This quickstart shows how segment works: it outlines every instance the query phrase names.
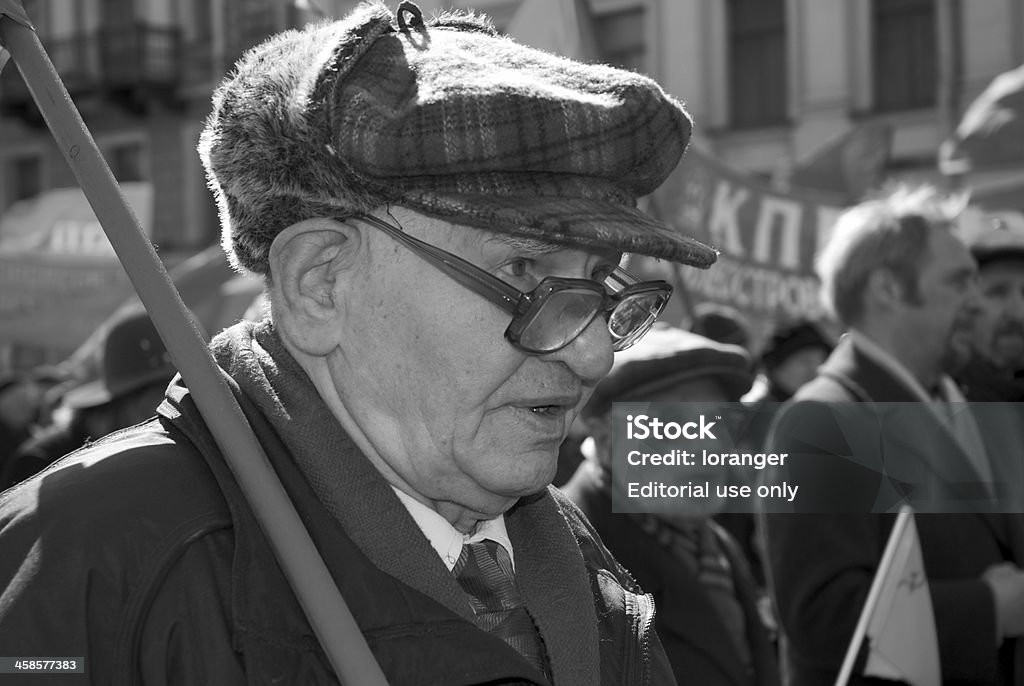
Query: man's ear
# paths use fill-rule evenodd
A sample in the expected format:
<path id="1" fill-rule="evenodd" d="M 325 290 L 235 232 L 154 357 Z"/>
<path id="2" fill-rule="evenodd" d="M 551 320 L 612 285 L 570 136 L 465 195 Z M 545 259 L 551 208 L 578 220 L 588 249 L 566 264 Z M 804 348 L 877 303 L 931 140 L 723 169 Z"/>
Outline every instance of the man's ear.
<path id="1" fill-rule="evenodd" d="M 315 218 L 301 221 L 282 230 L 275 238 L 271 246 L 269 258 L 274 321 L 281 334 L 302 351 L 311 355 L 323 356 L 335 347 L 337 334 L 342 330 L 338 323 L 345 310 L 344 293 L 359 265 L 358 255 L 362 236 L 355 226 L 327 218 Z"/>
<path id="2" fill-rule="evenodd" d="M 869 275 L 866 286 L 866 297 L 872 302 L 886 309 L 892 309 L 896 304 L 904 302 L 905 296 L 903 285 L 889 269 L 883 268 L 877 268 Z"/>

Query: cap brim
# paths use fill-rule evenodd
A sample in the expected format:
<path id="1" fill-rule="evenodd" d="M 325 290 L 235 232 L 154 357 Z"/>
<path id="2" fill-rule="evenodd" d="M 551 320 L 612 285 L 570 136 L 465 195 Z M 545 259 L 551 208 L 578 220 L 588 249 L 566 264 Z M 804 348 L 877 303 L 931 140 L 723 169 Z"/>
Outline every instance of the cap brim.
<path id="1" fill-rule="evenodd" d="M 751 387 L 754 377 L 750 372 L 728 365 L 705 364 L 697 362 L 691 369 L 681 369 L 667 373 L 659 378 L 650 380 L 646 383 L 624 391 L 621 395 L 625 400 L 617 398 L 613 402 L 627 401 L 631 398 L 644 399 L 685 382 L 697 379 L 709 378 L 717 380 L 724 385 L 726 391 L 737 399 Z"/>
<path id="2" fill-rule="evenodd" d="M 161 367 L 135 377 L 129 381 L 123 382 L 112 388 L 102 379 L 94 380 L 68 390 L 61 398 L 62 404 L 68 407 L 81 409 L 99 406 L 132 392 L 150 383 L 163 379 L 169 380 L 177 373 L 173 368 Z"/>
<path id="3" fill-rule="evenodd" d="M 112 399 L 113 395 L 103 380 L 99 379 L 68 389 L 61 397 L 61 404 L 71 408 L 81 409 L 98 406 L 107 403 Z"/>
<path id="4" fill-rule="evenodd" d="M 712 363 L 708 364 L 698 360 L 687 368 L 670 371 L 642 382 L 625 384 L 605 381 L 606 387 L 599 386 L 595 394 L 583 409 L 582 416 L 591 417 L 607 413 L 614 402 L 636 402 L 647 401 L 653 396 L 687 381 L 702 378 L 712 378 L 718 380 L 730 396 L 738 400 L 752 385 L 754 378 L 753 374 L 735 366 Z"/>
<path id="5" fill-rule="evenodd" d="M 489 196 L 415 193 L 402 199 L 399 203 L 429 215 L 499 233 L 506 233 L 569 246 L 644 255 L 702 268 L 709 268 L 717 259 L 717 251 L 710 247 L 635 208 L 600 199 L 544 196 Z"/>

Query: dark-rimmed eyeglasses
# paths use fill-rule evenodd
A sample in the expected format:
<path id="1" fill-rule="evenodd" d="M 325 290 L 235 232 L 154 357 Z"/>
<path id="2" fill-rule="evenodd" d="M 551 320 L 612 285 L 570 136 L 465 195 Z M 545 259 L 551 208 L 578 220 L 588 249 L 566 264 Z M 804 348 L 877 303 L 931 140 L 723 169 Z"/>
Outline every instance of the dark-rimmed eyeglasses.
<path id="1" fill-rule="evenodd" d="M 501 307 L 512 314 L 512 320 L 505 332 L 506 340 L 524 352 L 535 354 L 553 353 L 567 346 L 585 330 L 600 312 L 606 319 L 614 350 L 621 351 L 636 343 L 651 327 L 667 303 L 673 288 L 665 281 L 640 281 L 620 267 L 616 267 L 601 283 L 585 279 L 546 277 L 531 292 L 523 292 L 477 266 L 449 252 L 413 237 L 402 230 L 370 215 L 358 215 L 338 220 L 360 220 L 388 234 L 459 283 Z"/>

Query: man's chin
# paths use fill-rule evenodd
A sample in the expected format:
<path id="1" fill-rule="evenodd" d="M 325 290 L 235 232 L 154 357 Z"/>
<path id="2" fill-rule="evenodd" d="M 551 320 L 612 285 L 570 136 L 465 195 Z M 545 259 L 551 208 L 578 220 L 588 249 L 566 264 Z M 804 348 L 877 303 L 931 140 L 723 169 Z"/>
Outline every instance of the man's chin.
<path id="1" fill-rule="evenodd" d="M 551 484 L 557 472 L 558 462 L 558 456 L 556 451 L 549 459 L 543 459 L 538 456 L 531 455 L 529 459 L 536 459 L 529 470 L 525 469 L 514 474 L 509 474 L 504 478 L 491 482 L 492 492 L 511 498 L 517 498 L 526 497 L 546 490 L 547 486 Z"/>

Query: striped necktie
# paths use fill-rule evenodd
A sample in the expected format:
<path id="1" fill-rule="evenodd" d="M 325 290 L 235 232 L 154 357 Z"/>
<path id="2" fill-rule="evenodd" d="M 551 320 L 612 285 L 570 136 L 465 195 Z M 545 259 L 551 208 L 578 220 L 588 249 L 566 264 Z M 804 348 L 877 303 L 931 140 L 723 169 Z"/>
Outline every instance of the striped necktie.
<path id="1" fill-rule="evenodd" d="M 538 630 L 520 597 L 509 554 L 502 545 L 492 540 L 487 539 L 482 541 L 463 545 L 461 554 L 452 571 L 461 587 L 468 595 L 474 614 L 474 622 L 481 629 L 501 639 L 517 651 L 535 668 L 550 680 L 550 674 L 545 650 Z"/>

